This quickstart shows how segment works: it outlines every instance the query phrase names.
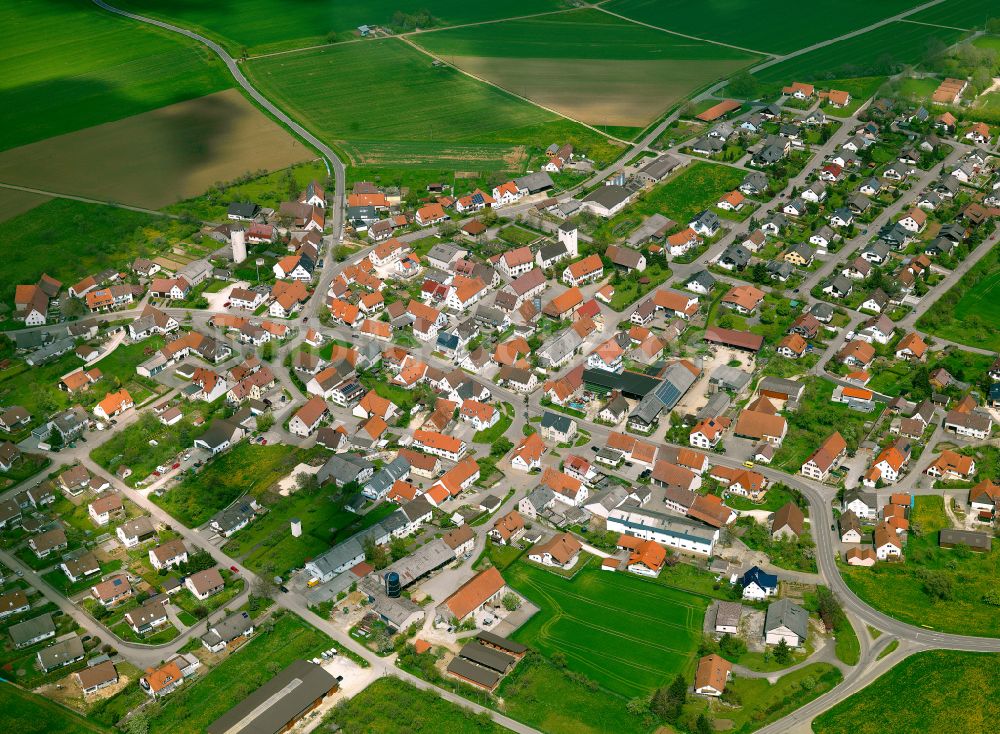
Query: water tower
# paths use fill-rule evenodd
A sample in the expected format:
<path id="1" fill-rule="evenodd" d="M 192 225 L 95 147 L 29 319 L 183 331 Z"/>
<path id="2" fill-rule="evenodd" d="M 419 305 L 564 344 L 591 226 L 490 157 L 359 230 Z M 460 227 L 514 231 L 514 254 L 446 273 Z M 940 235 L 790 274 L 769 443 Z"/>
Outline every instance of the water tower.
<path id="1" fill-rule="evenodd" d="M 397 572 L 390 571 L 384 575 L 384 578 L 387 596 L 391 598 L 399 598 L 401 594 L 401 585 L 399 575 Z"/>
<path id="2" fill-rule="evenodd" d="M 233 228 L 230 233 L 231 245 L 233 257 L 233 261 L 236 265 L 246 260 L 247 256 L 246 243 L 246 231 L 242 228 Z"/>
<path id="3" fill-rule="evenodd" d="M 302 533 L 302 529 L 301 520 L 297 518 L 294 518 L 290 520 L 291 533 L 292 537 L 300 537 Z"/>

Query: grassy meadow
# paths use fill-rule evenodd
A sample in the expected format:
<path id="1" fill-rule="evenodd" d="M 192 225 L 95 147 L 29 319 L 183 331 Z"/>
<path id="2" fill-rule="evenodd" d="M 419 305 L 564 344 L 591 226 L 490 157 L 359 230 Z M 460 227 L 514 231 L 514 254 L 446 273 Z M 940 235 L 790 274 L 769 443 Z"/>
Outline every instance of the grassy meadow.
<path id="1" fill-rule="evenodd" d="M 915 499 L 915 506 L 910 521 L 920 532 L 911 531 L 904 550 L 905 563 L 880 563 L 870 569 L 841 566 L 841 573 L 851 590 L 871 606 L 905 623 L 951 633 L 1000 638 L 1000 620 L 993 605 L 984 599 L 995 592 L 994 580 L 1000 570 L 1000 550 L 995 545 L 991 552 L 982 554 L 959 548 L 943 549 L 938 547 L 938 530 L 950 527 L 941 496 L 920 496 Z M 931 592 L 947 585 L 946 596 Z"/>
<path id="2" fill-rule="evenodd" d="M 934 732 L 938 734 L 959 734 L 994 731 L 1000 715 L 1000 682 L 994 672 L 1000 667 L 1000 655 L 993 653 L 976 653 L 942 650 L 919 652 L 904 660 L 859 692 L 838 703 L 812 721 L 815 734 L 839 734 L 846 731 L 855 734 L 880 734 L 886 730 L 886 701 L 893 701 L 891 730 L 902 732 Z M 905 697 L 898 695 L 905 690 Z"/>
<path id="3" fill-rule="evenodd" d="M 3 712 L 3 718 L 7 723 L 4 727 L 9 731 L 15 731 L 21 734 L 102 734 L 108 730 L 70 710 L 45 698 L 19 688 L 4 681 L 0 686 L 0 708 Z"/>
<path id="4" fill-rule="evenodd" d="M 612 0 L 603 6 L 610 11 L 669 30 L 713 41 L 721 42 L 774 54 L 784 54 L 867 26 L 921 4 L 919 0 L 884 0 L 874 3 L 863 0 L 839 0 L 834 11 L 829 4 L 818 3 L 804 5 L 793 0 L 766 0 L 762 3 L 755 3 L 750 0 L 730 0 L 726 2 L 692 3 L 681 0 Z"/>
<path id="5" fill-rule="evenodd" d="M 989 18 L 1000 17 L 1000 9 L 993 0 L 945 0 L 940 3 L 910 16 L 911 20 L 927 23 L 971 29 L 981 29 Z"/>
<path id="6" fill-rule="evenodd" d="M 926 332 L 956 342 L 993 350 L 1000 350 L 1000 331 L 996 327 L 1000 313 L 1000 250 L 994 247 L 964 275 L 962 279 L 941 296 L 917 321 L 917 327 Z"/>
<path id="7" fill-rule="evenodd" d="M 88 2 L 65 0 L 21 0 L 0 6 L 0 45 L 4 50 L 0 80 L 0 151 L 49 137 L 122 118 L 228 88 L 233 84 L 223 64 L 206 47 L 173 34 L 117 17 Z"/>
<path id="8" fill-rule="evenodd" d="M 163 249 L 164 244 L 176 242 L 189 236 L 197 230 L 197 226 L 139 212 L 63 199 L 53 199 L 0 224 L 0 298 L 5 303 L 12 299 L 16 284 L 35 283 L 44 271 L 62 281 L 67 288 L 87 275 L 109 267 L 123 268 L 138 256 L 153 256 Z"/>

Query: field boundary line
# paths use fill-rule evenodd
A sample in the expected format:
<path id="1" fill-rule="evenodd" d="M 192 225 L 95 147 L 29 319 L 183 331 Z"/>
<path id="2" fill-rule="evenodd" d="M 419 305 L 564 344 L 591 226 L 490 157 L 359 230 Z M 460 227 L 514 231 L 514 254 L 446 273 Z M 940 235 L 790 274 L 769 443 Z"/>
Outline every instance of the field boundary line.
<path id="1" fill-rule="evenodd" d="M 954 26 L 926 22 L 905 18 L 900 21 L 901 22 L 938 28 L 949 29 L 964 32 L 973 32 L 975 29 L 962 28 Z"/>
<path id="2" fill-rule="evenodd" d="M 748 71 L 752 74 L 792 58 L 800 56 L 830 45 L 859 36 L 895 22 L 903 21 L 912 15 L 940 4 L 945 0 L 930 0 L 930 1 L 890 17 L 883 19 L 872 24 L 824 41 L 819 42 L 784 55 L 777 56 L 753 67 Z"/>
<path id="3" fill-rule="evenodd" d="M 632 18 L 606 9 L 595 4 L 592 8 L 598 11 L 631 23 L 642 26 L 668 34 L 688 39 L 728 48 L 767 57 L 778 57 L 775 53 L 758 50 L 696 36 L 675 31 Z M 935 0 L 938 2 L 943 2 L 943 0 Z"/>
<path id="4" fill-rule="evenodd" d="M 343 45 L 407 37 L 411 35 L 419 35 L 455 29 L 527 19 L 543 16 L 566 13 L 580 8 L 573 7 L 556 10 L 518 16 L 423 29 L 418 29 L 398 34 L 365 38 L 357 38 L 334 42 L 282 50 L 259 54 L 248 55 L 243 59 L 248 61 L 301 52 L 310 51 Z"/>
<path id="5" fill-rule="evenodd" d="M 565 114 L 506 88 L 496 83 L 474 74 L 451 63 L 433 53 L 406 37 L 398 36 L 397 39 L 423 54 L 454 70 L 470 78 L 499 90 L 544 111 L 585 127 L 598 134 L 610 140 L 621 143 L 629 147 L 635 144 L 631 141 L 625 140 L 609 134 L 592 125 Z"/>
<path id="6" fill-rule="evenodd" d="M 78 201 L 84 203 L 108 206 L 171 219 L 180 220 L 190 218 L 185 216 L 107 200 L 96 199 L 88 197 L 51 191 L 20 185 L 0 182 L 0 188 L 56 198 Z M 214 226 L 218 223 L 201 221 L 205 224 Z"/>

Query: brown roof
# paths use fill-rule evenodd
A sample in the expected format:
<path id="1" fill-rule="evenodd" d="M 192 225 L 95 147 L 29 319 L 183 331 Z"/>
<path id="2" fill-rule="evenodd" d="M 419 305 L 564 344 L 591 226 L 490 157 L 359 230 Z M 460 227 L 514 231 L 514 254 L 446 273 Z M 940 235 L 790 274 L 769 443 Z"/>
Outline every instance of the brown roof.
<path id="1" fill-rule="evenodd" d="M 516 509 L 506 515 L 496 520 L 494 524 L 493 529 L 505 540 L 524 529 L 525 524 L 522 516 Z"/>
<path id="2" fill-rule="evenodd" d="M 202 594 L 212 589 L 223 585 L 224 583 L 222 576 L 217 568 L 210 568 L 193 574 L 188 577 L 192 584 L 198 592 Z"/>
<path id="3" fill-rule="evenodd" d="M 700 658 L 696 672 L 694 688 L 698 689 L 709 686 L 720 692 L 724 690 L 729 674 L 732 668 L 731 663 L 717 654 L 711 654 Z"/>
<path id="4" fill-rule="evenodd" d="M 805 519 L 802 511 L 793 502 L 788 502 L 776 511 L 773 516 L 771 528 L 772 533 L 786 526 L 792 530 L 796 536 L 800 536 L 803 532 Z"/>
<path id="5" fill-rule="evenodd" d="M 469 524 L 464 524 L 451 531 L 442 536 L 443 541 L 453 550 L 465 543 L 474 538 L 474 532 Z"/>
<path id="6" fill-rule="evenodd" d="M 118 678 L 118 674 L 114 664 L 111 660 L 108 660 L 76 672 L 80 683 L 82 689 L 87 689 L 111 681 L 116 681 Z"/>
<path id="7" fill-rule="evenodd" d="M 322 397 L 317 395 L 309 399 L 295 414 L 305 425 L 311 426 L 327 411 L 328 407 L 325 401 Z"/>
<path id="8" fill-rule="evenodd" d="M 693 503 L 688 509 L 688 516 L 706 523 L 714 527 L 722 527 L 727 524 L 733 513 L 731 509 L 723 504 L 722 499 L 715 495 L 697 495 Z"/>
<path id="9" fill-rule="evenodd" d="M 784 418 L 778 415 L 772 415 L 758 411 L 744 410 L 738 418 L 734 431 L 738 435 L 758 439 L 762 439 L 768 436 L 782 436 L 786 427 L 786 422 Z"/>
<path id="10" fill-rule="evenodd" d="M 532 554 L 541 554 L 548 553 L 559 563 L 564 565 L 580 552 L 582 545 L 574 536 L 565 532 L 554 536 L 548 542 L 535 546 L 532 550 Z"/>
<path id="11" fill-rule="evenodd" d="M 812 460 L 815 465 L 823 472 L 827 471 L 834 462 L 847 448 L 846 442 L 838 431 L 834 431 L 806 461 Z"/>
<path id="12" fill-rule="evenodd" d="M 757 351 L 761 348 L 764 342 L 763 336 L 746 331 L 716 327 L 711 327 L 706 330 L 704 337 L 705 341 Z"/>
<path id="13" fill-rule="evenodd" d="M 459 620 L 463 619 L 506 586 L 504 579 L 495 567 L 491 567 L 480 573 L 461 587 L 451 596 L 444 603 L 455 617 Z"/>

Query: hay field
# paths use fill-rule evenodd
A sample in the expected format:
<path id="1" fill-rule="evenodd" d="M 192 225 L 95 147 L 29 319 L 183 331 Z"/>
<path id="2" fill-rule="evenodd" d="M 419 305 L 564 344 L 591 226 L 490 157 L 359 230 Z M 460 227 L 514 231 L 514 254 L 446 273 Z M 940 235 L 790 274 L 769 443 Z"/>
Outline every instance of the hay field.
<path id="1" fill-rule="evenodd" d="M 220 60 L 200 44 L 102 11 L 90 2 L 67 0 L 18 0 L 0 5 L 0 125 L 0 151 L 125 117 L 232 87 L 232 81 Z"/>
<path id="2" fill-rule="evenodd" d="M 246 172 L 261 169 L 275 170 L 316 156 L 283 129 L 260 112 L 236 90 L 228 90 L 117 121 L 37 142 L 0 153 L 0 181 L 41 189 L 152 208 L 158 208 L 202 193 L 215 182 L 231 180 Z"/>
<path id="3" fill-rule="evenodd" d="M 50 200 L 48 196 L 4 188 L 0 188 L 0 222 L 13 218 Z"/>
<path id="4" fill-rule="evenodd" d="M 563 0 L 509 0 L 501 4 L 469 3 L 462 0 L 367 0 L 363 3 L 352 0 L 301 0 L 291 3 L 286 0 L 218 0 L 211 2 L 194 0 L 166 3 L 161 0 L 120 0 L 120 6 L 141 14 L 175 22 L 219 41 L 235 56 L 246 49 L 250 55 L 323 44 L 332 36 L 336 41 L 354 38 L 354 30 L 361 25 L 383 25 L 391 23 L 396 12 L 411 14 L 427 11 L 442 26 L 496 19 L 554 10 L 567 6 Z"/>
<path id="5" fill-rule="evenodd" d="M 869 32 L 830 45 L 774 65 L 754 74 L 761 82 L 788 83 L 794 80 L 808 81 L 859 76 L 871 76 L 875 66 L 881 66 L 883 61 L 899 64 L 917 64 L 925 59 L 932 44 L 936 44 L 938 40 L 947 45 L 955 44 L 963 35 L 961 31 L 933 26 L 903 22 L 894 22 Z"/>
<path id="6" fill-rule="evenodd" d="M 840 0 L 835 3 L 802 3 L 795 0 L 717 0 L 693 3 L 688 0 L 612 0 L 604 6 L 609 11 L 669 30 L 772 54 L 785 54 L 853 31 L 922 4 L 922 0 Z"/>
<path id="7" fill-rule="evenodd" d="M 587 9 L 536 18 L 446 30 L 414 36 L 414 41 L 445 61 L 522 96 L 587 124 L 644 128 L 690 92 L 754 62 L 761 57 L 716 45 L 695 41 L 642 26 L 596 10 Z"/>

